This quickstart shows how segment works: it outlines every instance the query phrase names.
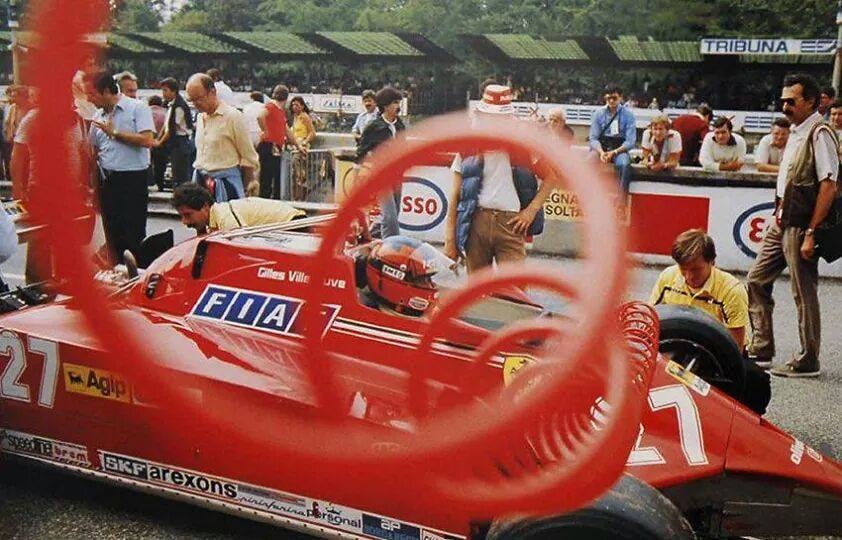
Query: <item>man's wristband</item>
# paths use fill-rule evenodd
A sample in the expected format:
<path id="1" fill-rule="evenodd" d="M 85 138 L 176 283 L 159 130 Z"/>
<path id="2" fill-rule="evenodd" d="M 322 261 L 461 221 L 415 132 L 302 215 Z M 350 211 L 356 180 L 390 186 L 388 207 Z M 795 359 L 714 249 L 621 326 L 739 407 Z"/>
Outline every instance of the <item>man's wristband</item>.
<path id="1" fill-rule="evenodd" d="M 813 236 L 815 231 L 813 228 L 807 228 L 805 231 L 805 236 Z"/>

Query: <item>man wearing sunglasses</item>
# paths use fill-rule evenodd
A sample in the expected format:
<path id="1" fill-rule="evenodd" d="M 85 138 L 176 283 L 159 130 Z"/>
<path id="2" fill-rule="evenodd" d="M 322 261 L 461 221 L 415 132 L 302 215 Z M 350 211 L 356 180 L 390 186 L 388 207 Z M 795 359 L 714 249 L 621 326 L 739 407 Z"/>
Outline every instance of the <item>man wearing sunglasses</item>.
<path id="1" fill-rule="evenodd" d="M 636 125 L 634 115 L 630 109 L 622 105 L 622 91 L 617 85 L 609 85 L 605 88 L 604 95 L 606 107 L 597 111 L 594 116 L 590 130 L 588 139 L 591 150 L 598 155 L 601 162 L 606 164 L 613 163 L 622 188 L 624 192 L 628 191 L 631 178 L 630 160 L 629 151 L 636 146 Z"/>
<path id="2" fill-rule="evenodd" d="M 816 81 L 810 75 L 796 74 L 785 77 L 781 95 L 782 111 L 793 126 L 781 161 L 777 179 L 775 219 L 766 232 L 760 252 L 747 277 L 749 298 L 749 312 L 753 333 L 748 349 L 749 355 L 761 367 L 771 366 L 775 351 L 772 321 L 773 302 L 772 292 L 774 281 L 788 267 L 799 320 L 800 351 L 787 362 L 772 369 L 771 374 L 783 377 L 817 377 L 820 373 L 819 355 L 820 345 L 820 314 L 817 291 L 818 275 L 816 247 L 814 231 L 828 216 L 836 197 L 839 164 L 838 143 L 834 130 L 824 122 L 818 111 L 820 90 Z"/>

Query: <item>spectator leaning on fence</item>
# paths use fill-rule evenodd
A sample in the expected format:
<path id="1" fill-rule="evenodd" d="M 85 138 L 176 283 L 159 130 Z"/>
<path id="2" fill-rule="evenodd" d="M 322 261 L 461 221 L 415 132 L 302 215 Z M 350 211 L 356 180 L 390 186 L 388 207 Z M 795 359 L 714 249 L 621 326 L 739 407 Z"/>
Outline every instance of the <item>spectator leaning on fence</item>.
<path id="1" fill-rule="evenodd" d="M 709 106 L 702 104 L 691 114 L 681 115 L 674 120 L 671 127 L 680 134 L 682 139 L 682 152 L 679 163 L 683 166 L 700 166 L 699 159 L 699 155 L 702 143 L 709 130 L 709 125 L 712 119 L 713 115 L 712 111 Z"/>
<path id="2" fill-rule="evenodd" d="M 194 183 L 188 183 L 176 188 L 171 199 L 171 203 L 178 213 L 183 224 L 196 230 L 199 235 L 220 230 L 228 230 L 244 227 L 284 223 L 292 220 L 306 217 L 305 212 L 296 208 L 284 201 L 250 197 L 221 203 L 214 202 L 214 198 L 206 188 Z"/>
<path id="3" fill-rule="evenodd" d="M 645 164 L 649 169 L 657 171 L 674 169 L 678 166 L 682 148 L 681 136 L 677 131 L 670 129 L 670 119 L 664 114 L 658 114 L 650 120 L 650 125 L 643 133 L 641 145 Z"/>
<path id="4" fill-rule="evenodd" d="M 358 141 L 368 124 L 376 118 L 379 114 L 379 113 L 375 99 L 375 92 L 369 89 L 362 92 L 362 103 L 365 109 L 364 112 L 359 113 L 352 128 L 352 133 L 356 141 Z"/>
<path id="5" fill-rule="evenodd" d="M 567 124 L 565 111 L 560 106 L 551 110 L 548 115 L 548 127 L 556 138 L 562 140 L 568 145 L 572 143 L 574 138 L 574 130 Z"/>
<path id="6" fill-rule="evenodd" d="M 286 104 L 289 93 L 288 87 L 280 84 L 274 87 L 270 101 L 264 105 L 257 117 L 259 132 L 259 141 L 258 152 L 261 164 L 260 183 L 260 198 L 281 198 L 281 155 L 286 141 L 290 141 L 298 150 L 300 155 L 306 155 L 307 151 L 296 139 L 292 129 L 287 125 Z"/>
<path id="7" fill-rule="evenodd" d="M 745 161 L 746 155 L 746 143 L 743 137 L 732 132 L 733 128 L 731 120 L 725 117 L 717 117 L 713 122 L 713 131 L 706 135 L 700 151 L 700 161 L 703 168 L 709 171 L 737 171 L 741 169 Z"/>
<path id="8" fill-rule="evenodd" d="M 777 173 L 789 137 L 790 129 L 790 122 L 785 118 L 776 118 L 773 122 L 771 132 L 762 138 L 755 149 L 755 163 L 759 172 L 768 173 Z"/>
<path id="9" fill-rule="evenodd" d="M 190 77 L 186 87 L 187 93 L 199 113 L 196 124 L 196 154 L 194 179 L 206 185 L 213 183 L 216 200 L 220 202 L 244 197 L 246 185 L 252 191 L 251 182 L 257 187 L 257 171 L 259 167 L 259 159 L 256 151 L 249 138 L 245 121 L 240 112 L 218 98 L 213 81 L 207 74 L 197 73 Z"/>
<path id="10" fill-rule="evenodd" d="M 590 129 L 589 138 L 590 148 L 598 155 L 601 162 L 606 164 L 613 163 L 621 186 L 623 191 L 627 191 L 631 180 L 630 160 L 629 151 L 636 146 L 636 124 L 633 112 L 622 104 L 622 90 L 617 85 L 609 85 L 605 88 L 604 97 L 606 106 L 595 113 Z"/>

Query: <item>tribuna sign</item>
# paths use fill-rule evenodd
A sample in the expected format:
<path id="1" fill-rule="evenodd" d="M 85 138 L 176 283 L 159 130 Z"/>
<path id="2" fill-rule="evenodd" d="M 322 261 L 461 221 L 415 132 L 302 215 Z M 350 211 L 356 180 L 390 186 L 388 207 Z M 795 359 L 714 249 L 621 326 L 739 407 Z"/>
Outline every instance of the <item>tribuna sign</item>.
<path id="1" fill-rule="evenodd" d="M 834 39 L 784 39 L 780 38 L 772 39 L 713 38 L 700 40 L 700 55 L 735 55 L 752 54 L 775 55 L 797 54 L 810 55 L 824 55 L 834 53 L 836 44 Z"/>

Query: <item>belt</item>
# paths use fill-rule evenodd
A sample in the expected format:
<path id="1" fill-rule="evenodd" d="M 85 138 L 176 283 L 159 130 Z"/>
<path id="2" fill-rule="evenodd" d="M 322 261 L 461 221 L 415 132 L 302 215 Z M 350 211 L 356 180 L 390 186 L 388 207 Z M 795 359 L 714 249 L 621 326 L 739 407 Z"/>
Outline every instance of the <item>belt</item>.
<path id="1" fill-rule="evenodd" d="M 480 207 L 478 207 L 478 211 L 490 213 L 494 215 L 502 214 L 503 215 L 516 215 L 519 211 L 509 211 L 505 210 L 491 209 Z"/>

